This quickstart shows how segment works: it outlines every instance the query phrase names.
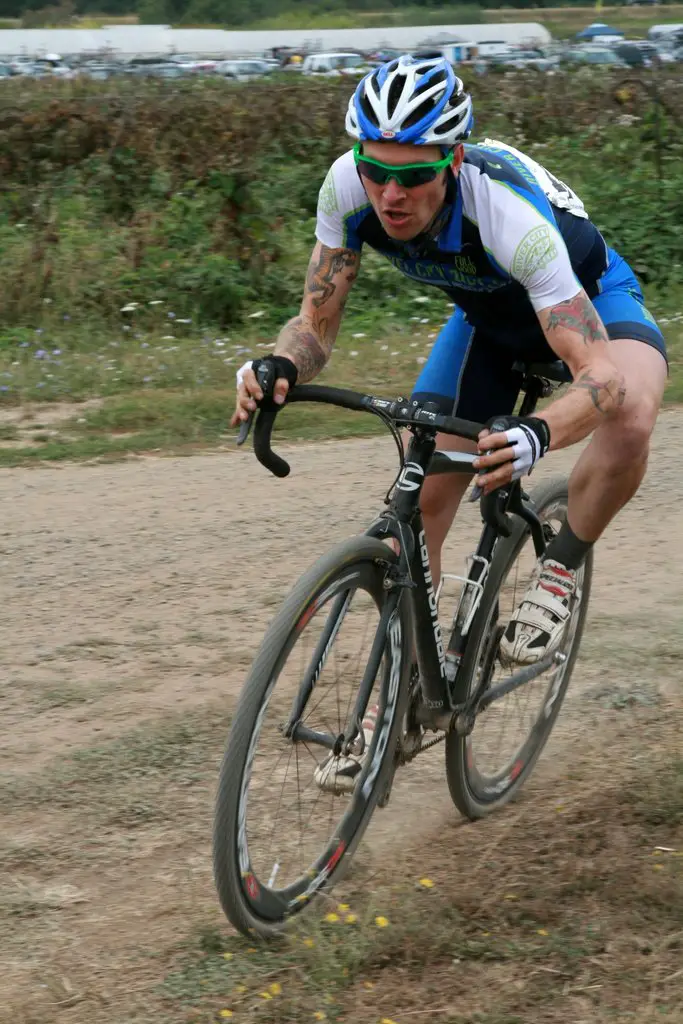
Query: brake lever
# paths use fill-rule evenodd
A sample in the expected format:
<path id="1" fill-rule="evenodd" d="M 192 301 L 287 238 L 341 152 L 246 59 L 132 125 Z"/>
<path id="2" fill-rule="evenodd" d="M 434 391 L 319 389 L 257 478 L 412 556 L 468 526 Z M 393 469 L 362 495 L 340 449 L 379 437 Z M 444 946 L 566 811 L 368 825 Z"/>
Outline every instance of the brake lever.
<path id="1" fill-rule="evenodd" d="M 248 439 L 255 417 L 255 412 L 250 412 L 247 419 L 241 422 L 239 432 L 236 441 L 236 446 L 242 446 Z"/>
<path id="2" fill-rule="evenodd" d="M 265 397 L 272 391 L 275 376 L 275 372 L 273 368 L 266 364 L 261 364 L 256 373 L 257 380 Z M 247 441 L 256 415 L 256 411 L 249 413 L 247 420 L 242 421 L 236 442 L 237 446 L 242 446 Z"/>
<path id="3" fill-rule="evenodd" d="M 484 495 L 483 490 L 479 484 L 475 482 L 472 491 L 468 500 L 471 504 L 481 499 Z M 506 430 L 506 426 L 504 422 L 494 421 L 489 428 L 490 433 L 494 433 Z M 495 451 L 495 449 L 491 449 L 484 453 L 485 456 L 492 455 Z M 477 475 L 482 476 L 488 471 L 483 470 Z"/>

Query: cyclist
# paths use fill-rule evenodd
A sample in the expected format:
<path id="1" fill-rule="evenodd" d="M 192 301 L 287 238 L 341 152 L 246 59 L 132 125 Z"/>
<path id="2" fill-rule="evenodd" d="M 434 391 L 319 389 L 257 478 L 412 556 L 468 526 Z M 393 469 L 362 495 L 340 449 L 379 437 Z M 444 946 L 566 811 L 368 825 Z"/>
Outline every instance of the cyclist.
<path id="1" fill-rule="evenodd" d="M 531 158 L 497 141 L 465 145 L 473 124 L 471 99 L 447 60 L 401 57 L 363 77 L 349 103 L 345 127 L 357 144 L 333 163 L 319 193 L 316 236 L 300 313 L 282 328 L 272 357 L 276 369 L 275 402 L 282 402 L 290 386 L 313 379 L 329 360 L 350 288 L 359 270 L 363 243 L 380 252 L 408 277 L 443 290 L 454 302 L 455 311 L 441 332 L 416 383 L 412 398 L 436 402 L 441 412 L 483 422 L 504 418 L 505 431 L 481 433 L 475 467 L 483 493 L 530 472 L 546 451 L 562 448 L 592 436 L 570 475 L 568 518 L 550 545 L 502 639 L 499 654 L 508 662 L 533 664 L 560 643 L 581 562 L 612 519 L 637 490 L 645 474 L 650 437 L 660 405 L 667 372 L 664 340 L 628 264 L 606 243 L 574 192 Z M 421 503 L 433 579 L 440 578 L 440 552 L 469 478 L 446 474 L 425 480 Z M 513 416 L 522 376 L 511 368 L 518 359 L 538 361 L 564 360 L 574 380 L 566 392 L 535 417 Z M 233 426 L 245 419 L 263 395 L 254 374 L 258 359 L 240 369 Z M 346 771 L 350 788 L 361 765 L 350 759 L 335 759 L 334 774 Z M 466 441 L 439 434 L 437 448 L 468 450 Z"/>

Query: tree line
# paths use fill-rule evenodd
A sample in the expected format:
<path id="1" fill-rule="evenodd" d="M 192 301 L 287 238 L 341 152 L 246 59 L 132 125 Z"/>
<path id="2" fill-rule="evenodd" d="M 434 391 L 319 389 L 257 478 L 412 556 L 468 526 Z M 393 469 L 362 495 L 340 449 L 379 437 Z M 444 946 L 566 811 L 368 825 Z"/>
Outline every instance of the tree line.
<path id="1" fill-rule="evenodd" d="M 290 13 L 319 14 L 347 13 L 351 10 L 374 12 L 412 8 L 433 14 L 443 8 L 445 24 L 464 20 L 468 13 L 473 14 L 483 8 L 503 6 L 503 0 L 458 0 L 457 6 L 438 0 L 212 0 L 64 0 L 48 5 L 42 0 L 0 0 L 0 18 L 21 19 L 22 27 L 59 26 L 68 27 L 76 18 L 91 15 L 108 15 L 114 17 L 136 14 L 142 23 L 152 24 L 159 23 L 182 25 L 218 24 L 227 27 L 237 27 L 263 19 Z M 504 6 L 520 8 L 567 6 L 567 0 L 504 0 Z M 574 0 L 575 5 L 581 5 L 586 0 Z"/>

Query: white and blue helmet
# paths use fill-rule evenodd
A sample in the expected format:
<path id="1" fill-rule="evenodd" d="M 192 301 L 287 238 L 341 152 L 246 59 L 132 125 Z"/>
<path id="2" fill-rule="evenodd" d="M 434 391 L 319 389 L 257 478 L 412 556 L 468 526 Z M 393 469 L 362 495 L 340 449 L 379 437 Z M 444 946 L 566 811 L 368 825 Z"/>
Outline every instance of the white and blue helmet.
<path id="1" fill-rule="evenodd" d="M 420 145 L 433 144 L 450 147 L 467 138 L 471 132 L 473 121 L 471 98 L 446 58 L 422 59 L 404 55 L 373 70 L 362 79 L 350 100 L 346 117 L 346 131 L 357 140 L 390 141 Z"/>

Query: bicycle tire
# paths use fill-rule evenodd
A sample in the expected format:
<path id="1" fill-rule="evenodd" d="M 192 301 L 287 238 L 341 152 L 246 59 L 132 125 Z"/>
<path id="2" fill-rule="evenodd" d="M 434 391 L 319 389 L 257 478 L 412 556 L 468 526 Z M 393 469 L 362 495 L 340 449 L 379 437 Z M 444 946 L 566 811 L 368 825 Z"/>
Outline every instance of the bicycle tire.
<path id="1" fill-rule="evenodd" d="M 482 782 L 475 765 L 471 744 L 476 722 L 468 735 L 460 735 L 454 730 L 447 735 L 445 747 L 445 766 L 450 795 L 459 812 L 472 821 L 486 816 L 515 798 L 533 769 L 548 739 L 557 718 L 568 687 L 581 642 L 590 595 L 593 562 L 591 552 L 584 563 L 582 592 L 575 623 L 570 622 L 571 632 L 566 660 L 559 673 L 559 685 L 554 679 L 542 706 L 542 715 L 537 718 L 521 751 L 495 776 L 486 783 Z M 480 604 L 471 628 L 466 650 L 456 681 L 454 703 L 464 703 L 471 692 L 480 662 L 489 665 L 495 656 L 484 652 L 484 644 L 491 635 L 493 617 L 498 615 L 497 604 L 501 587 L 530 535 L 528 523 L 515 516 L 511 536 L 498 541 Z M 555 507 L 566 506 L 568 499 L 568 480 L 557 476 L 536 488 L 529 497 L 541 518 Z"/>
<path id="2" fill-rule="evenodd" d="M 278 678 L 299 636 L 316 610 L 316 600 L 325 608 L 325 594 L 333 593 L 336 582 L 343 581 L 357 571 L 373 590 L 372 597 L 380 608 L 389 597 L 385 582 L 387 569 L 398 557 L 387 545 L 376 539 L 360 536 L 341 543 L 319 559 L 296 583 L 265 635 L 239 699 L 221 767 L 216 798 L 213 838 L 214 877 L 222 908 L 233 925 L 244 934 L 268 939 L 278 935 L 291 917 L 306 908 L 323 889 L 328 890 L 337 881 L 361 839 L 380 796 L 390 781 L 407 695 L 410 666 L 411 617 L 407 602 L 400 600 L 387 632 L 387 644 L 378 675 L 381 695 L 379 720 L 384 724 L 375 730 L 364 768 L 343 817 L 331 837 L 331 842 L 304 876 L 286 890 L 271 889 L 252 871 L 246 835 L 247 797 L 249 780 L 261 723 Z"/>

